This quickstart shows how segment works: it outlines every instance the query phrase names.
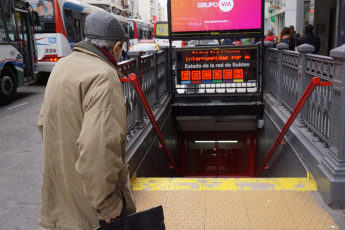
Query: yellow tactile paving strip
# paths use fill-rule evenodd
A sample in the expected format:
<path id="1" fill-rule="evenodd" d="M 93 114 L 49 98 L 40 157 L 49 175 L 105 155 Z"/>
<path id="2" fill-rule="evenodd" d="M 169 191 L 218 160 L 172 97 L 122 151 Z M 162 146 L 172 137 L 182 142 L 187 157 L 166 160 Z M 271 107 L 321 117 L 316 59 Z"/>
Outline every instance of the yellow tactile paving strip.
<path id="1" fill-rule="evenodd" d="M 262 190 L 282 190 L 305 191 L 316 191 L 317 187 L 313 181 L 307 178 L 214 178 L 216 179 L 208 178 L 136 178 L 132 185 L 133 190 L 205 190 L 232 190 L 236 191 L 241 190 L 255 190 L 253 191 Z"/>
<path id="2" fill-rule="evenodd" d="M 316 186 L 312 181 L 305 178 L 287 179 L 289 178 L 280 179 L 249 179 L 221 178 L 217 179 L 201 178 L 137 178 L 132 184 L 136 197 L 138 211 L 157 206 L 162 205 L 164 210 L 166 230 L 214 230 L 237 229 L 241 230 L 292 229 L 303 229 L 307 230 L 322 229 L 339 229 L 329 214 L 319 207 L 312 197 L 311 192 L 316 190 Z"/>

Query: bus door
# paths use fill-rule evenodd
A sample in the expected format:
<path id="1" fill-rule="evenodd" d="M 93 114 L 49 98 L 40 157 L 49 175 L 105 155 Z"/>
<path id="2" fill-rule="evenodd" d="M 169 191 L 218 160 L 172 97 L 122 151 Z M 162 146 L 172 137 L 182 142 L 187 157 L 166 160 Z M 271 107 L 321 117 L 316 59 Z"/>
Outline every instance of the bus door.
<path id="1" fill-rule="evenodd" d="M 34 64 L 33 62 L 35 51 L 33 35 L 33 28 L 29 22 L 29 15 L 27 12 L 17 11 L 16 14 L 18 26 L 18 30 L 20 42 L 19 43 L 21 52 L 23 55 L 24 73 L 24 77 L 23 84 L 35 82 L 34 81 L 34 75 L 33 77 L 34 69 Z"/>

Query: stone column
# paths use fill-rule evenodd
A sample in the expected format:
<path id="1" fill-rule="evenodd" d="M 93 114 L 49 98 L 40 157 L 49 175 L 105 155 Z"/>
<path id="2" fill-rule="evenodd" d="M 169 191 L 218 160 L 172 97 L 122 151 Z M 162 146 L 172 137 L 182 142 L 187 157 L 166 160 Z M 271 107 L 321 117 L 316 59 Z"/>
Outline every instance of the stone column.
<path id="1" fill-rule="evenodd" d="M 334 73 L 332 90 L 332 97 L 330 127 L 330 142 L 328 154 L 325 155 L 320 164 L 320 168 L 325 174 L 328 180 L 321 180 L 318 183 L 321 193 L 325 198 L 330 206 L 337 208 L 345 208 L 345 131 L 345 70 L 344 72 L 345 64 L 345 45 L 331 50 L 330 55 L 334 60 Z"/>
<path id="2" fill-rule="evenodd" d="M 277 99 L 278 105 L 282 105 L 281 100 L 282 87 L 283 73 L 282 69 L 283 53 L 282 51 L 284 50 L 288 50 L 289 49 L 289 45 L 285 43 L 280 43 L 275 47 L 277 47 L 279 51 L 278 56 L 278 64 L 277 89 Z"/>
<path id="3" fill-rule="evenodd" d="M 170 57 L 169 46 L 162 46 L 159 48 L 164 51 L 165 61 L 165 68 L 164 72 L 165 76 L 164 75 L 165 79 L 166 88 L 169 93 L 172 93 L 172 84 L 171 79 L 172 81 L 171 74 L 171 70 L 170 66 L 171 66 L 169 61 L 170 59 Z"/>
<path id="4" fill-rule="evenodd" d="M 155 100 L 158 104 L 158 95 L 159 87 L 158 83 L 157 68 L 157 55 L 158 51 L 156 50 L 152 50 L 147 53 L 153 54 L 153 64 L 152 68 L 153 66 L 154 88 L 154 92 L 155 90 L 154 97 L 154 102 Z"/>
<path id="5" fill-rule="evenodd" d="M 297 50 L 300 54 L 299 58 L 298 77 L 298 100 L 301 98 L 305 90 L 309 84 L 309 82 L 307 82 L 306 71 L 307 66 L 306 55 L 309 54 L 313 53 L 315 51 L 315 47 L 311 45 L 307 44 L 304 44 L 297 47 Z M 300 112 L 297 118 L 300 126 L 303 126 L 303 120 L 306 119 L 307 115 L 307 110 L 305 105 Z"/>
<path id="6" fill-rule="evenodd" d="M 335 158 L 340 162 L 345 163 L 345 70 L 344 72 L 345 64 L 345 45 L 331 50 L 330 55 L 334 60 L 334 73 L 332 99 L 331 114 L 330 137 L 330 141 L 331 155 Z"/>
<path id="7" fill-rule="evenodd" d="M 266 41 L 264 43 L 265 50 L 264 48 L 264 57 L 265 57 L 263 73 L 263 89 L 269 89 L 269 86 L 270 82 L 268 80 L 268 73 L 269 67 L 268 69 L 269 63 L 269 48 L 273 48 L 274 46 L 274 42 Z"/>
<path id="8" fill-rule="evenodd" d="M 140 85 L 141 86 L 142 86 L 142 82 L 141 73 L 142 72 L 140 68 L 141 64 L 141 57 L 143 54 L 143 52 L 139 51 L 130 51 L 126 54 L 131 58 L 134 58 L 136 61 L 135 73 L 139 81 Z M 137 101 L 139 109 L 138 110 L 138 114 L 136 115 L 137 119 L 136 121 L 137 123 L 137 128 L 139 129 L 143 128 L 145 123 L 144 118 L 144 109 L 141 102 L 139 98 L 137 96 Z"/>

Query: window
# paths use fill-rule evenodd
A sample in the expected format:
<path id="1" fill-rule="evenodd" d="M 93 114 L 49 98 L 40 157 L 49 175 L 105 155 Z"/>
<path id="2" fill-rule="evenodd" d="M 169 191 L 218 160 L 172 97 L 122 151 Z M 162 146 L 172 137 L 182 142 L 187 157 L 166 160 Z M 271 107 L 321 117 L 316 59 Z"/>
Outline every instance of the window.
<path id="1" fill-rule="evenodd" d="M 3 18 L 3 14 L 2 7 L 0 4 L 0 42 L 4 42 L 7 41 L 5 26 L 5 24 Z"/>
<path id="2" fill-rule="evenodd" d="M 85 19 L 87 15 L 86 14 L 82 14 L 81 19 L 81 26 L 80 24 L 81 32 L 81 38 L 83 41 L 85 37 L 84 32 Z"/>
<path id="3" fill-rule="evenodd" d="M 66 26 L 67 30 L 67 34 L 70 39 L 74 42 L 76 43 L 80 41 L 84 38 L 84 29 L 85 19 L 86 15 L 79 12 L 74 11 L 67 9 L 65 9 Z"/>
<path id="4" fill-rule="evenodd" d="M 134 39 L 135 34 L 134 31 L 134 22 L 133 21 L 129 21 L 128 26 L 128 31 L 129 29 L 128 34 L 130 39 Z"/>
<path id="5" fill-rule="evenodd" d="M 17 25 L 16 24 L 15 15 L 16 15 L 13 8 L 12 1 L 10 0 L 4 0 L 3 3 L 4 13 L 6 25 L 8 30 L 8 34 L 11 41 L 14 42 L 19 42 L 19 38 Z"/>

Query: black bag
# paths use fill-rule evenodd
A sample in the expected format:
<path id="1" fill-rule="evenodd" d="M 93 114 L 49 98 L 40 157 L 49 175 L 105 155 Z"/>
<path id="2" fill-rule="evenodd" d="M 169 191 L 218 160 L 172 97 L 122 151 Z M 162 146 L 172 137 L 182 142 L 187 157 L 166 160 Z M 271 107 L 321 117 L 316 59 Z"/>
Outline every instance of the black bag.
<path id="1" fill-rule="evenodd" d="M 162 206 L 160 206 L 127 215 L 125 206 L 124 205 L 120 216 L 109 223 L 107 223 L 104 221 L 100 221 L 100 226 L 96 230 L 165 230 L 164 215 Z"/>

